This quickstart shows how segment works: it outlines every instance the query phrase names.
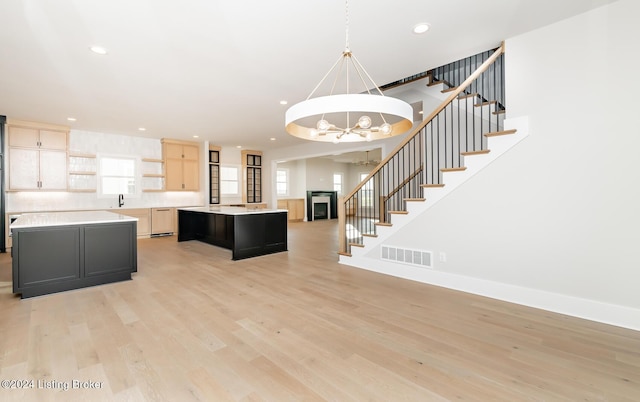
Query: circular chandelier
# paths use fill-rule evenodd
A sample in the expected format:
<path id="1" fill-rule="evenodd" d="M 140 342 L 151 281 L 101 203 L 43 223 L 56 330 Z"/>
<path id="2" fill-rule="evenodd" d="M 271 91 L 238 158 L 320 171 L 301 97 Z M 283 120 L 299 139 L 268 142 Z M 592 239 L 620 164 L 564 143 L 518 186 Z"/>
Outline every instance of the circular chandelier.
<path id="1" fill-rule="evenodd" d="M 412 128 L 413 109 L 409 104 L 398 99 L 385 96 L 349 49 L 349 35 L 348 0 L 346 0 L 346 44 L 345 49 L 329 71 L 306 99 L 292 106 L 286 111 L 285 120 L 286 131 L 293 136 L 309 140 L 339 143 L 377 140 L 401 134 Z M 329 95 L 311 98 L 331 74 L 335 76 Z M 350 79 L 351 69 L 365 89 L 359 93 L 350 93 Z M 345 83 L 346 93 L 333 94 L 342 76 Z"/>

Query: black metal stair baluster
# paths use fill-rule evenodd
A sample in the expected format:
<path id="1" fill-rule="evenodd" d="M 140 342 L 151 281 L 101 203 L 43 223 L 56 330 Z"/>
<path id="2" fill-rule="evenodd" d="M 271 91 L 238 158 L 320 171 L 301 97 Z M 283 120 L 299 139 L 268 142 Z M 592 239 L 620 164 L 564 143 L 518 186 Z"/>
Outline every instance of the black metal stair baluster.
<path id="1" fill-rule="evenodd" d="M 434 151 L 434 141 L 433 124 L 433 120 L 429 123 L 430 129 L 430 149 L 427 157 L 430 160 L 426 161 L 430 164 L 430 177 L 427 177 L 427 184 L 435 184 L 436 183 L 434 175 L 435 162 Z M 429 182 L 430 179 L 430 183 Z"/>
<path id="2" fill-rule="evenodd" d="M 457 103 L 457 125 L 458 143 L 457 152 L 458 160 L 458 164 L 460 167 L 462 163 L 461 160 L 461 132 L 460 111 L 460 100 L 458 99 L 456 103 Z"/>

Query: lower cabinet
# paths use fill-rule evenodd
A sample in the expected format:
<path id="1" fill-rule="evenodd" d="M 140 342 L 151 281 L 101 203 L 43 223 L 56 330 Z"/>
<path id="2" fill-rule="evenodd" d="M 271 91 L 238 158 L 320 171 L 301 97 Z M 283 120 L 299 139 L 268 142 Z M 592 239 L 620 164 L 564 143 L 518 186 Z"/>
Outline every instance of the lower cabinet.
<path id="1" fill-rule="evenodd" d="M 278 199 L 277 205 L 278 209 L 286 209 L 288 212 L 288 221 L 303 221 L 305 214 L 304 206 L 305 202 L 304 199 Z"/>
<path id="2" fill-rule="evenodd" d="M 136 222 L 112 223 L 58 226 L 15 229 L 13 234 L 12 265 L 13 293 L 20 293 L 23 298 L 131 279 L 131 273 L 137 272 L 137 249 L 135 233 Z"/>
<path id="3" fill-rule="evenodd" d="M 156 235 L 171 234 L 175 233 L 175 208 L 165 207 L 167 208 L 151 208 L 151 235 Z"/>
<path id="4" fill-rule="evenodd" d="M 149 236 L 151 233 L 151 214 L 149 208 L 141 208 L 137 209 L 112 209 L 107 211 L 113 212 L 132 217 L 138 218 L 137 227 L 137 237 Z"/>

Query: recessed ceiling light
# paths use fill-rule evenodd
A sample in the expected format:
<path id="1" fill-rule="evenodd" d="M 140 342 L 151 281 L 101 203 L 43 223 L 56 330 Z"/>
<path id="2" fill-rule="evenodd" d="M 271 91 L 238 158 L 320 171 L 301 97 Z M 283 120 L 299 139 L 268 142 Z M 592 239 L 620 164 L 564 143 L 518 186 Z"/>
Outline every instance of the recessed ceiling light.
<path id="1" fill-rule="evenodd" d="M 142 127 L 139 127 L 138 130 L 141 131 L 146 131 L 146 128 Z"/>
<path id="2" fill-rule="evenodd" d="M 76 118 L 72 117 L 68 117 L 67 120 L 73 122 L 77 120 Z"/>
<path id="3" fill-rule="evenodd" d="M 426 32 L 429 30 L 430 26 L 429 24 L 425 23 L 418 23 L 420 24 L 416 24 L 413 29 L 413 32 L 417 34 L 421 34 Z"/>
<path id="4" fill-rule="evenodd" d="M 104 48 L 100 46 L 91 46 L 90 49 L 93 52 L 100 55 L 105 55 L 107 54 L 107 50 Z"/>
<path id="5" fill-rule="evenodd" d="M 197 135 L 193 135 L 193 138 L 199 138 L 199 136 Z"/>
<path id="6" fill-rule="evenodd" d="M 289 103 L 285 100 L 281 100 L 280 103 L 282 105 L 286 105 Z"/>
<path id="7" fill-rule="evenodd" d="M 237 145 L 239 146 L 237 146 L 235 147 L 239 149 L 243 147 L 241 145 Z"/>
<path id="8" fill-rule="evenodd" d="M 271 141 L 275 141 L 277 139 L 275 137 L 271 137 L 270 139 Z"/>
<path id="9" fill-rule="evenodd" d="M 425 113 L 421 110 L 417 113 L 421 114 Z"/>

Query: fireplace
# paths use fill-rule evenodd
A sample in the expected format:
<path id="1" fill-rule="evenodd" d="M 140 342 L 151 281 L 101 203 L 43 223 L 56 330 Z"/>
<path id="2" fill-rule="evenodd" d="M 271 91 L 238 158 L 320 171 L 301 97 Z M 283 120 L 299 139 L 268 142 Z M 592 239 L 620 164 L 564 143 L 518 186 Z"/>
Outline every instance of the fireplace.
<path id="1" fill-rule="evenodd" d="M 321 219 L 332 219 L 337 218 L 337 191 L 307 191 L 307 220 L 310 221 Z"/>
<path id="2" fill-rule="evenodd" d="M 329 219 L 331 207 L 330 209 L 330 196 L 312 196 L 312 212 L 313 220 L 322 219 Z"/>

